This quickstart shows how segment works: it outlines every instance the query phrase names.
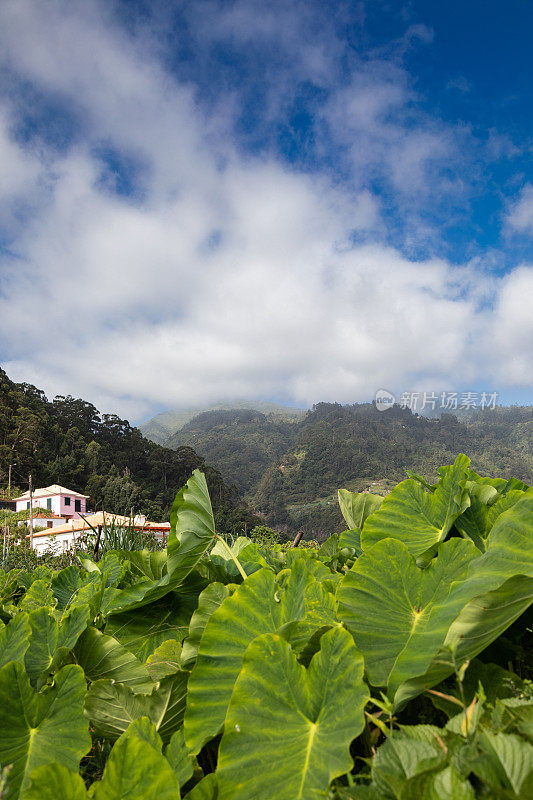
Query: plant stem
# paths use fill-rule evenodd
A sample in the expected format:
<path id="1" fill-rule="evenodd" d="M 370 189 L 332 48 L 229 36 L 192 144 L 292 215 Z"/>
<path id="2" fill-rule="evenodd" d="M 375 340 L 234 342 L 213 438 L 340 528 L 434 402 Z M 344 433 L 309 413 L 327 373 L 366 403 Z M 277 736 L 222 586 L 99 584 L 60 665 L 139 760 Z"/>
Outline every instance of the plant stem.
<path id="1" fill-rule="evenodd" d="M 229 555 L 237 567 L 240 573 L 244 580 L 248 577 L 242 566 L 225 541 L 219 534 L 215 534 L 215 538 L 217 538 L 223 545 Z"/>

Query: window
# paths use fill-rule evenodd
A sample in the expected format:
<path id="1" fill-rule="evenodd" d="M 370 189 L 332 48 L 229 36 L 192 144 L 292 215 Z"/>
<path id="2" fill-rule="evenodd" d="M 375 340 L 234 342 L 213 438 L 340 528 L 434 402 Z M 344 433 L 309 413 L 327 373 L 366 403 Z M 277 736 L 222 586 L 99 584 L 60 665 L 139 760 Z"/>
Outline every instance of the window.
<path id="1" fill-rule="evenodd" d="M 46 502 L 46 506 L 48 510 L 51 510 L 52 508 L 52 499 L 50 498 L 48 498 Z"/>
<path id="2" fill-rule="evenodd" d="M 47 528 L 52 528 L 53 526 L 53 522 L 51 521 L 47 521 Z"/>
<path id="3" fill-rule="evenodd" d="M 77 499 L 75 501 L 75 512 L 81 512 L 81 501 Z"/>
<path id="4" fill-rule="evenodd" d="M 27 505 L 26 508 L 29 509 L 30 507 L 30 501 L 27 501 Z"/>
<path id="5" fill-rule="evenodd" d="M 70 506 L 71 504 L 71 499 L 70 497 L 66 497 L 65 496 L 64 501 L 65 506 Z"/>

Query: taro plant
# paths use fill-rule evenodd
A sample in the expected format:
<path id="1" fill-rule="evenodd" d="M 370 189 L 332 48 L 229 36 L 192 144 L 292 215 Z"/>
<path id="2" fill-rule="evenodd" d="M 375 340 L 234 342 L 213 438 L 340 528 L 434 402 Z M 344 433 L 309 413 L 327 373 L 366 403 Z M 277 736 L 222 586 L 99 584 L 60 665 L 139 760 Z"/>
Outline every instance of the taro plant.
<path id="1" fill-rule="evenodd" d="M 533 790 L 533 700 L 528 610 L 533 598 L 533 490 L 521 482 L 481 477 L 471 470 L 468 458 L 460 455 L 453 465 L 441 468 L 437 484 L 411 474 L 385 498 L 340 490 L 339 501 L 348 529 L 318 546 L 292 548 L 262 539 L 240 537 L 230 544 L 218 537 L 204 475 L 197 470 L 178 494 L 172 509 L 169 542 L 164 550 L 129 549 L 117 535 L 97 561 L 82 553 L 77 563 L 58 570 L 50 563 L 0 572 L 0 786 L 6 800 L 68 799 L 273 800 L 450 798 L 529 798 Z"/>

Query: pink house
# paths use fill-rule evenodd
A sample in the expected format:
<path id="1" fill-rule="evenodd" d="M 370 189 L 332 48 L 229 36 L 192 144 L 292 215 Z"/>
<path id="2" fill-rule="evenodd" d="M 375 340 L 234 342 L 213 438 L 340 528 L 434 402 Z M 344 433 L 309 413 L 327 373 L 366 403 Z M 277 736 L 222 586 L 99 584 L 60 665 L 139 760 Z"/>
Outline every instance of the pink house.
<path id="1" fill-rule="evenodd" d="M 33 493 L 33 497 L 32 508 L 42 508 L 53 512 L 56 516 L 64 518 L 67 520 L 80 518 L 80 514 L 86 514 L 88 496 L 55 484 L 44 488 L 36 489 Z M 16 512 L 30 508 L 30 495 L 28 492 L 16 498 Z"/>

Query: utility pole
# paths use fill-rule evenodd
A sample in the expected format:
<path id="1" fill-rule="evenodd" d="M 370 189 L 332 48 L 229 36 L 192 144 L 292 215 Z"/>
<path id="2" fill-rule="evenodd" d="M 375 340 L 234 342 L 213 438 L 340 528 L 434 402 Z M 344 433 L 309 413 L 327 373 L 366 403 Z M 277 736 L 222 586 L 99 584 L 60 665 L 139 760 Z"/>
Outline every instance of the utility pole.
<path id="1" fill-rule="evenodd" d="M 7 515 L 4 521 L 3 539 L 2 558 L 2 568 L 3 566 L 8 553 L 8 536 L 7 519 Z"/>
<path id="2" fill-rule="evenodd" d="M 11 476 L 12 466 L 13 465 L 9 464 L 8 473 L 8 497 L 10 500 L 11 496 Z"/>
<path id="3" fill-rule="evenodd" d="M 30 513 L 29 519 L 30 535 L 30 547 L 33 552 L 33 507 L 32 509 L 33 502 L 33 498 L 32 477 L 30 473 L 29 478 L 29 483 L 30 505 L 30 509 L 29 507 Z"/>

